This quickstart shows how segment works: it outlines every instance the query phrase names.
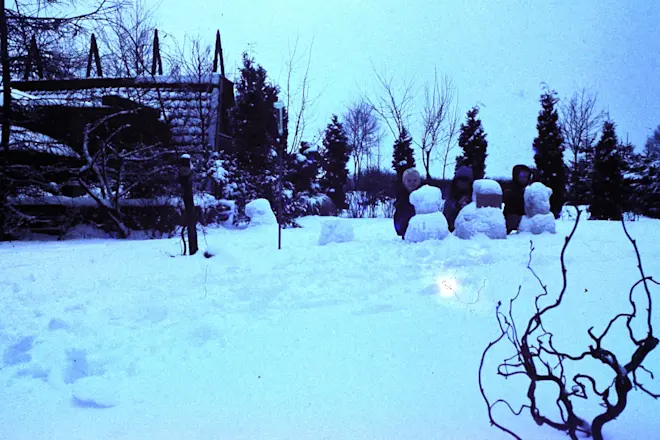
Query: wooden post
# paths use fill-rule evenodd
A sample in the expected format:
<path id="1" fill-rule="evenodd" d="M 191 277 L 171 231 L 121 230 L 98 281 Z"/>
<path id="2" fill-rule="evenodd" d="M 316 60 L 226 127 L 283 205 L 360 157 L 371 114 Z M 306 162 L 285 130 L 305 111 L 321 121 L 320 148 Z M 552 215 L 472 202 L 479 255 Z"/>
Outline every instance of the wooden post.
<path id="1" fill-rule="evenodd" d="M 0 167 L 0 241 L 7 240 L 9 236 L 6 232 L 6 222 L 8 191 L 8 180 L 7 176 L 8 168 L 10 139 L 11 121 L 11 84 L 9 59 L 8 50 L 8 37 L 5 4 L 5 0 L 0 0 L 0 55 L 2 67 L 3 97 L 2 127 L 1 132 L 1 147 L 2 147 Z"/>
<path id="2" fill-rule="evenodd" d="M 189 255 L 194 255 L 198 250 L 198 245 L 196 223 L 196 216 L 193 193 L 192 182 L 192 176 L 191 159 L 188 154 L 184 154 L 180 157 L 179 164 L 179 181 L 182 186 L 185 211 L 185 216 L 188 235 L 189 251 Z"/>

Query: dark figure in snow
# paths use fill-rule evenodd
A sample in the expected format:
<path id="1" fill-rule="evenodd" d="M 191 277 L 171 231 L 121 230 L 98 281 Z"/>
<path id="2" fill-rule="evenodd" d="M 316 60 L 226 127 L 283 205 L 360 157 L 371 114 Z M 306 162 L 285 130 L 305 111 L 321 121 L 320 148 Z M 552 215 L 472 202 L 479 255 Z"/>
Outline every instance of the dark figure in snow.
<path id="1" fill-rule="evenodd" d="M 524 165 L 515 165 L 512 171 L 512 187 L 504 195 L 504 214 L 506 221 L 507 233 L 511 233 L 513 230 L 517 230 L 520 223 L 521 219 L 525 214 L 524 201 L 524 196 L 525 188 L 530 184 L 531 178 L 531 173 L 530 168 Z"/>
<path id="2" fill-rule="evenodd" d="M 411 168 L 406 170 L 403 174 L 401 183 L 397 185 L 398 189 L 395 204 L 394 223 L 395 229 L 398 235 L 404 238 L 410 220 L 415 214 L 414 206 L 410 203 L 409 198 L 410 194 L 421 186 L 421 177 L 419 173 L 416 169 Z"/>
<path id="3" fill-rule="evenodd" d="M 473 180 L 474 180 L 472 168 L 465 166 L 461 166 L 457 170 L 451 184 L 450 189 L 445 201 L 443 212 L 447 220 L 450 232 L 453 232 L 455 228 L 455 221 L 461 209 L 472 202 Z"/>

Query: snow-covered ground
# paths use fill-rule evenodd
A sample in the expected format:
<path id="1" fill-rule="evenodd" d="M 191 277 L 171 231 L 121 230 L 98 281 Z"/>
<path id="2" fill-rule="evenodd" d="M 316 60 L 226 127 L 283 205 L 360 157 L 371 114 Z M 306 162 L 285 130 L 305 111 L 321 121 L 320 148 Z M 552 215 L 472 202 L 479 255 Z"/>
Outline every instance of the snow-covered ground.
<path id="1" fill-rule="evenodd" d="M 443 240 L 409 244 L 396 236 L 390 219 L 352 219 L 355 241 L 317 246 L 322 219 L 311 217 L 300 220 L 304 228 L 283 231 L 283 249 L 278 252 L 276 227 L 262 226 L 244 230 L 212 229 L 200 247 L 215 252 L 215 258 L 181 257 L 179 240 L 128 241 L 92 240 L 0 244 L 0 438 L 8 440 L 39 439 L 499 439 L 509 438 L 490 425 L 476 378 L 484 347 L 499 334 L 493 310 L 498 300 L 507 301 L 523 286 L 516 314 L 522 321 L 540 287 L 526 268 L 531 239 L 534 243 L 533 266 L 555 294 L 561 283 L 558 255 L 573 222 L 558 221 L 558 235 L 514 235 L 505 240 L 447 238 Z M 614 314 L 628 310 L 626 300 L 630 285 L 639 278 L 633 251 L 617 222 L 583 222 L 567 254 L 569 285 L 565 307 L 545 325 L 556 330 L 555 343 L 589 344 L 586 329 L 592 325 L 599 329 Z M 624 414 L 606 427 L 607 439 L 653 438 L 657 435 L 659 402 L 634 391 Z M 660 279 L 660 222 L 646 219 L 628 225 L 633 236 L 638 238 L 647 273 Z M 494 351 L 485 364 L 488 397 L 523 402 L 524 388 L 515 380 L 503 381 L 495 375 L 499 353 Z M 527 439 L 564 439 L 566 435 L 535 425 L 527 415 L 516 418 L 498 410 L 499 420 Z M 660 374 L 660 348 L 648 357 L 644 366 Z M 654 323 L 660 329 L 660 288 L 652 290 L 657 300 Z M 641 378 L 652 391 L 660 392 L 660 379 Z M 623 348 L 627 336 L 612 339 Z"/>

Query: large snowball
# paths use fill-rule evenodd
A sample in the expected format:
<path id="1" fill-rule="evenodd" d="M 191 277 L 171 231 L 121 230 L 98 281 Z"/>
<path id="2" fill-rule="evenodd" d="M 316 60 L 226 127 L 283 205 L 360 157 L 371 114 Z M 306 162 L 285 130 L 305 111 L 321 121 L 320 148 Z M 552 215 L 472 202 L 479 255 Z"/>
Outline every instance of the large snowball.
<path id="1" fill-rule="evenodd" d="M 489 179 L 478 179 L 473 184 L 473 202 L 476 202 L 478 208 L 487 207 L 501 208 L 503 192 L 501 186 L 497 181 Z"/>
<path id="2" fill-rule="evenodd" d="M 463 208 L 458 215 L 455 224 L 455 235 L 462 239 L 470 239 L 479 234 L 484 234 L 492 239 L 506 239 L 507 236 L 506 223 L 502 210 L 490 207 L 478 208 L 474 201 Z"/>
<path id="3" fill-rule="evenodd" d="M 256 199 L 246 205 L 245 210 L 246 215 L 250 218 L 250 225 L 277 225 L 277 220 L 268 200 L 264 199 Z"/>
<path id="4" fill-rule="evenodd" d="M 411 218 L 404 239 L 410 242 L 419 242 L 432 239 L 441 240 L 445 238 L 449 235 L 448 224 L 444 214 L 440 211 L 427 214 L 417 214 Z"/>
<path id="5" fill-rule="evenodd" d="M 550 213 L 550 197 L 552 194 L 552 190 L 546 186 L 539 182 L 535 182 L 526 188 L 524 193 L 525 213 L 529 218 L 538 215 L 544 215 Z"/>
<path id="6" fill-rule="evenodd" d="M 522 218 L 518 228 L 518 233 L 529 232 L 535 235 L 541 234 L 545 232 L 556 234 L 556 227 L 554 214 L 549 213 L 547 214 L 538 214 L 532 217 L 524 216 Z"/>
<path id="7" fill-rule="evenodd" d="M 349 220 L 338 218 L 327 218 L 329 219 L 324 219 L 321 225 L 321 231 L 318 243 L 320 245 L 325 245 L 329 243 L 340 243 L 354 241 L 354 232 L 352 226 Z"/>
<path id="8" fill-rule="evenodd" d="M 424 185 L 410 194 L 409 198 L 410 202 L 415 208 L 415 214 L 428 214 L 442 211 L 444 202 L 442 192 L 439 188 L 428 185 Z"/>

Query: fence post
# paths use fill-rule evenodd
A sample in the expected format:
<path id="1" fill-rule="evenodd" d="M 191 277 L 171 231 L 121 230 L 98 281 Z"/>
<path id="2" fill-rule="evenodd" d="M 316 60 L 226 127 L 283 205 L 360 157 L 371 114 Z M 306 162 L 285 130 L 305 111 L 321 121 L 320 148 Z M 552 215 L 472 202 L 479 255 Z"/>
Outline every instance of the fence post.
<path id="1" fill-rule="evenodd" d="M 184 154 L 180 157 L 179 164 L 179 181 L 182 187 L 183 193 L 183 198 L 185 210 L 185 220 L 187 229 L 189 248 L 189 255 L 194 255 L 198 250 L 198 244 L 196 224 L 197 226 L 192 184 L 192 171 L 190 155 Z"/>

